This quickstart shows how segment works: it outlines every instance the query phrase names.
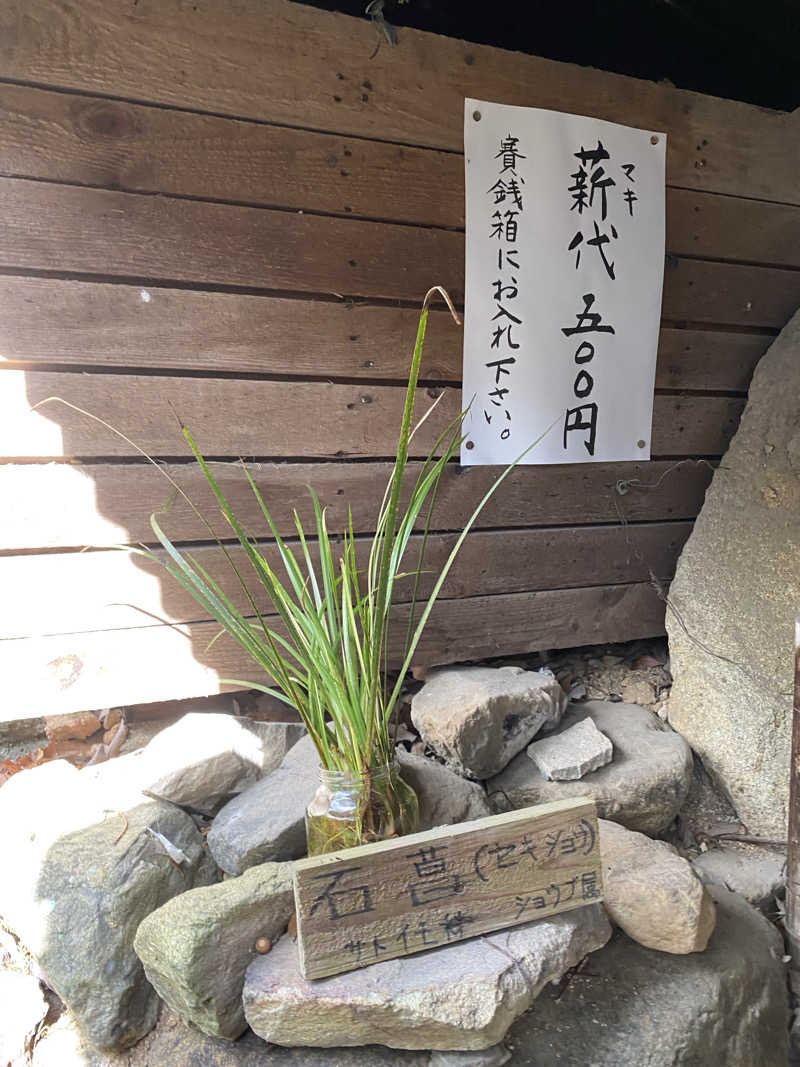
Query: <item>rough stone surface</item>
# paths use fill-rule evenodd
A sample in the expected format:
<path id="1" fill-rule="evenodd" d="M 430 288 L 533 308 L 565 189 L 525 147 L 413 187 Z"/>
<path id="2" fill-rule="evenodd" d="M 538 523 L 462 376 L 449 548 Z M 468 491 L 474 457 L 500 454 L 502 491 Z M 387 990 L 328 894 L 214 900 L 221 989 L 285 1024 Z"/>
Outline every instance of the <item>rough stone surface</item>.
<path id="1" fill-rule="evenodd" d="M 130 755 L 115 763 L 115 772 L 129 774 L 132 782 L 147 795 L 203 811 L 213 811 L 225 799 L 243 790 L 271 771 L 277 768 L 290 748 L 305 732 L 303 727 L 293 723 L 261 723 L 221 713 L 189 713 L 156 735 L 141 752 Z"/>
<path id="2" fill-rule="evenodd" d="M 515 808 L 578 796 L 594 798 L 600 816 L 620 823 L 631 829 L 650 834 L 660 833 L 670 825 L 686 797 L 692 777 L 692 753 L 685 741 L 650 712 L 635 705 L 592 701 L 570 707 L 558 729 L 564 730 L 589 716 L 613 744 L 614 758 L 612 762 L 577 781 L 548 782 L 525 753 L 516 757 L 503 773 L 488 782 L 488 790 L 499 810 L 508 805 Z"/>
<path id="3" fill-rule="evenodd" d="M 608 940 L 610 928 L 601 905 L 594 905 L 515 928 L 312 982 L 301 978 L 297 947 L 290 937 L 283 938 L 268 955 L 255 960 L 247 970 L 243 996 L 246 1017 L 254 1031 L 268 1041 L 282 1045 L 349 1046 L 375 1040 L 392 1048 L 450 1050 L 486 1049 L 500 1042 L 512 1021 L 530 1006 L 546 983 L 557 978 L 587 954 L 601 947 Z"/>
<path id="4" fill-rule="evenodd" d="M 785 873 L 786 857 L 784 852 L 747 845 L 736 846 L 732 844 L 713 848 L 692 861 L 699 876 L 705 883 L 723 885 L 745 897 L 751 904 L 763 908 L 768 907 L 785 884 Z"/>
<path id="5" fill-rule="evenodd" d="M 178 893 L 216 879 L 216 867 L 210 862 L 192 818 L 174 805 L 152 800 L 125 809 L 109 809 L 104 791 L 65 761 L 56 761 L 16 775 L 0 789 L 0 853 L 14 874 L 0 879 L 0 915 L 31 953 L 49 983 L 75 1014 L 93 1043 L 99 1047 L 125 1047 L 144 1035 L 156 1021 L 157 999 L 132 948 L 135 931 L 144 916 Z M 150 830 L 158 832 L 184 853 L 187 860 L 177 867 Z"/>
<path id="6" fill-rule="evenodd" d="M 588 717 L 562 731 L 533 742 L 527 749 L 527 753 L 547 780 L 576 780 L 610 762 L 613 757 L 613 746 L 610 740 L 599 731 L 591 718 Z"/>
<path id="7" fill-rule="evenodd" d="M 718 924 L 705 952 L 682 956 L 666 955 L 641 947 L 620 933 L 561 989 L 542 992 L 533 1011 L 519 1019 L 506 1038 L 513 1051 L 510 1067 L 670 1067 L 787 1067 L 788 1009 L 781 939 L 775 928 L 740 897 L 720 888 L 712 887 L 718 913 Z"/>
<path id="8" fill-rule="evenodd" d="M 247 1030 L 241 1000 L 245 969 L 256 956 L 255 943 L 260 936 L 274 942 L 283 934 L 294 911 L 291 863 L 267 863 L 250 869 L 240 876 L 216 885 L 194 889 L 175 897 L 145 918 L 139 927 L 134 942 L 135 951 L 143 963 L 146 975 L 161 997 L 182 1020 L 197 1027 L 206 1034 L 234 1039 Z"/>
<path id="9" fill-rule="evenodd" d="M 486 795 L 481 786 L 458 775 L 434 760 L 425 757 L 412 755 L 399 747 L 397 752 L 402 778 L 416 791 L 420 806 L 420 832 L 437 826 L 454 824 L 472 820 L 493 814 Z"/>
<path id="10" fill-rule="evenodd" d="M 693 531 L 679 559 L 669 596 L 680 616 L 667 612 L 674 685 L 668 715 L 726 790 L 751 834 L 784 839 L 787 825 L 793 672 L 793 629 L 800 602 L 800 426 L 797 409 L 800 373 L 800 314 L 796 314 L 757 365 L 740 425 L 713 478 Z"/>
<path id="11" fill-rule="evenodd" d="M 48 1011 L 48 1006 L 37 979 L 14 971 L 4 970 L 0 972 L 0 1065 L 21 1064 L 25 1061 L 34 1033 Z"/>
<path id="12" fill-rule="evenodd" d="M 712 899 L 691 865 L 669 844 L 651 839 L 607 820 L 600 820 L 600 845 L 603 870 L 604 902 L 610 918 L 632 938 L 646 947 L 675 954 L 704 951 L 715 925 L 715 911 Z"/>
<path id="13" fill-rule="evenodd" d="M 71 1017 L 66 1014 L 48 1029 L 43 1039 L 36 1044 L 32 1067 L 429 1067 L 429 1054 L 425 1052 L 403 1052 L 372 1045 L 356 1048 L 323 1049 L 303 1048 L 292 1049 L 266 1044 L 250 1031 L 234 1042 L 208 1036 L 186 1026 L 173 1014 L 165 1008 L 155 1029 L 141 1042 L 126 1053 L 99 1052 L 86 1043 Z"/>
<path id="14" fill-rule="evenodd" d="M 431 1051 L 428 1067 L 503 1067 L 511 1058 L 511 1052 L 503 1045 L 497 1045 L 488 1049 L 464 1052 L 454 1051 L 447 1052 L 441 1051 Z"/>
<path id="15" fill-rule="evenodd" d="M 217 864 L 228 874 L 238 875 L 248 868 L 267 861 L 281 861 L 299 858 L 306 854 L 305 810 L 318 785 L 319 757 L 308 735 L 291 748 L 278 768 L 227 803 L 216 816 L 207 837 L 208 846 Z"/>
<path id="16" fill-rule="evenodd" d="M 458 773 L 481 781 L 500 772 L 545 725 L 553 725 L 559 721 L 566 705 L 566 696 L 553 675 L 548 670 L 533 672 L 513 666 L 498 668 L 480 667 L 446 668 L 431 672 L 424 686 L 412 699 L 411 716 L 424 741 Z"/>

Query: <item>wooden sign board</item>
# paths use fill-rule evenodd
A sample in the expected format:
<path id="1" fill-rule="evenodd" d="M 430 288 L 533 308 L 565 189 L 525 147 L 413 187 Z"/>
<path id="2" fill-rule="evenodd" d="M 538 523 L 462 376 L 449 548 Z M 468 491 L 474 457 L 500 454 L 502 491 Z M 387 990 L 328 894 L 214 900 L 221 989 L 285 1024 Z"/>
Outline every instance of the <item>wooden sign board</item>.
<path id="1" fill-rule="evenodd" d="M 594 801 L 580 798 L 530 807 L 469 822 L 297 861 L 293 870 L 301 971 L 306 979 L 320 978 L 549 916 L 603 899 L 598 831 Z"/>

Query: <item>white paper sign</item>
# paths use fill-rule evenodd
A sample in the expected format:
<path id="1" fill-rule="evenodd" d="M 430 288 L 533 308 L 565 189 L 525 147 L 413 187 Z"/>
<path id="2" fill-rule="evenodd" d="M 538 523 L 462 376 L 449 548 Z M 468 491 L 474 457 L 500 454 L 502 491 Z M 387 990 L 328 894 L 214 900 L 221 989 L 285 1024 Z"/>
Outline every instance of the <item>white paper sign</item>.
<path id="1" fill-rule="evenodd" d="M 523 459 L 528 465 L 649 459 L 654 380 L 661 303 L 665 242 L 665 134 L 547 110 L 501 105 L 468 99 L 465 107 L 466 226 L 466 281 L 463 398 L 470 405 L 461 460 L 462 464 L 507 464 L 550 426 L 545 438 Z"/>

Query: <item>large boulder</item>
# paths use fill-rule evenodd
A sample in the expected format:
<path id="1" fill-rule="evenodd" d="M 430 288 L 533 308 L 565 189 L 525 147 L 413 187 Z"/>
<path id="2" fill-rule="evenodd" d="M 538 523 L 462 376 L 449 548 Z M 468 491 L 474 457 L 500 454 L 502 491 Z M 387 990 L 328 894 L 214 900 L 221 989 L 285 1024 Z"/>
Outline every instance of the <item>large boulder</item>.
<path id="1" fill-rule="evenodd" d="M 666 829 L 673 821 L 687 795 L 691 783 L 693 764 L 691 751 L 685 741 L 652 713 L 635 705 L 610 702 L 590 701 L 569 708 L 556 732 L 564 731 L 589 716 L 613 744 L 613 758 L 611 762 L 575 781 L 548 781 L 526 753 L 519 754 L 505 770 L 488 783 L 488 791 L 500 811 L 509 806 L 515 809 L 552 801 L 584 796 L 595 800 L 599 815 L 642 833 L 657 834 Z"/>
<path id="2" fill-rule="evenodd" d="M 297 945 L 285 936 L 269 954 L 255 960 L 247 970 L 243 996 L 246 1017 L 253 1030 L 269 1042 L 289 1046 L 337 1047 L 377 1042 L 395 1049 L 471 1050 L 488 1048 L 500 1042 L 511 1023 L 532 1004 L 544 986 L 606 943 L 611 932 L 602 905 L 590 905 L 568 913 L 406 957 L 383 962 L 322 980 L 306 981 L 300 973 Z"/>
<path id="3" fill-rule="evenodd" d="M 0 916 L 30 952 L 48 982 L 74 1014 L 92 1042 L 100 1048 L 123 1047 L 134 1043 L 154 1025 L 158 1000 L 132 947 L 137 926 L 148 913 L 184 890 L 216 880 L 217 872 L 204 848 L 202 838 L 189 814 L 170 804 L 140 796 L 140 804 L 117 809 L 98 785 L 66 761 L 55 761 L 13 776 L 0 791 L 0 854 L 8 874 L 0 878 Z"/>
<path id="4" fill-rule="evenodd" d="M 666 611 L 674 684 L 668 710 L 670 721 L 682 732 L 721 786 L 728 792 L 740 817 L 754 834 L 775 838 L 786 837 L 788 801 L 793 672 L 793 629 L 800 603 L 800 423 L 797 398 L 800 391 L 800 314 L 796 314 L 757 365 L 740 426 L 714 476 L 692 533 L 680 557 L 669 597 L 674 610 Z"/>
<path id="5" fill-rule="evenodd" d="M 484 780 L 500 772 L 544 726 L 557 724 L 566 706 L 566 696 L 551 671 L 528 672 L 514 665 L 500 668 L 478 667 L 444 668 L 431 672 L 422 689 L 412 697 L 411 718 L 426 743 L 456 772 L 470 778 Z"/>
<path id="6" fill-rule="evenodd" d="M 675 954 L 684 954 L 705 950 L 715 924 L 715 908 L 711 897 L 690 863 L 666 842 L 656 841 L 607 820 L 599 820 L 605 906 L 612 920 L 636 941 L 647 947 Z"/>
<path id="7" fill-rule="evenodd" d="M 295 909 L 291 863 L 268 863 L 251 868 L 242 875 L 212 886 L 196 888 L 173 898 L 144 919 L 137 931 L 133 946 L 144 966 L 146 975 L 164 1001 L 184 1020 L 209 1035 L 235 1039 L 247 1029 L 241 1002 L 244 975 L 248 965 L 256 956 L 256 942 L 262 937 L 275 942 L 284 932 Z"/>
<path id="8" fill-rule="evenodd" d="M 667 955 L 642 947 L 620 933 L 561 989 L 544 991 L 533 1009 L 513 1026 L 506 1040 L 515 1049 L 508 1067 L 686 1067 L 786 1067 L 788 1054 L 788 1001 L 780 935 L 768 921 L 740 897 L 724 889 L 712 887 L 719 921 L 705 952 L 688 955 Z"/>

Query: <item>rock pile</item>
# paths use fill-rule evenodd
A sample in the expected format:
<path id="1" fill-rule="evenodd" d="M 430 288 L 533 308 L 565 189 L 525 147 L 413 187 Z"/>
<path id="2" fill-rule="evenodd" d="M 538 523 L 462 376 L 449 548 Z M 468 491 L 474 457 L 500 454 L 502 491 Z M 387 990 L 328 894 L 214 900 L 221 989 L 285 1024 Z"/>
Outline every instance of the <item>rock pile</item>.
<path id="1" fill-rule="evenodd" d="M 25 944 L 35 974 L 57 992 L 69 1010 L 33 1049 L 33 1067 L 60 1067 L 83 1048 L 92 1067 L 142 1067 L 150 1062 L 235 1067 L 339 1064 L 343 1067 L 488 1067 L 583 1063 L 590 1047 L 595 1067 L 647 1063 L 655 1067 L 720 1062 L 732 1067 L 784 1064 L 787 1006 L 779 935 L 742 897 L 704 882 L 729 881 L 722 849 L 690 862 L 656 835 L 668 830 L 685 801 L 692 779 L 692 750 L 655 713 L 630 703 L 591 700 L 566 707 L 564 692 L 549 672 L 484 667 L 434 671 L 413 699 L 411 713 L 422 739 L 398 751 L 402 773 L 419 794 L 423 829 L 557 799 L 588 795 L 598 804 L 605 903 L 320 980 L 303 980 L 289 927 L 293 916 L 292 861 L 305 853 L 303 810 L 317 788 L 319 762 L 312 744 L 293 724 L 254 724 L 226 716 L 192 715 L 155 738 L 144 750 L 80 772 L 62 760 L 16 774 L 0 791 L 0 846 L 19 877 L 0 880 L 0 918 Z M 742 874 L 739 886 L 761 904 L 780 877 L 774 860 L 757 885 Z M 36 977 L 5 984 L 39 1011 Z M 24 1052 L 33 1020 L 14 1032 Z M 159 999 L 168 1006 L 155 1030 Z M 130 1054 L 116 1051 L 140 1041 Z"/>

